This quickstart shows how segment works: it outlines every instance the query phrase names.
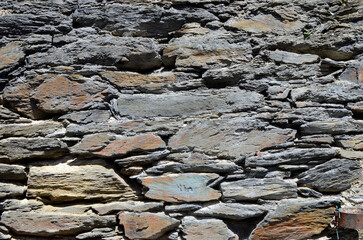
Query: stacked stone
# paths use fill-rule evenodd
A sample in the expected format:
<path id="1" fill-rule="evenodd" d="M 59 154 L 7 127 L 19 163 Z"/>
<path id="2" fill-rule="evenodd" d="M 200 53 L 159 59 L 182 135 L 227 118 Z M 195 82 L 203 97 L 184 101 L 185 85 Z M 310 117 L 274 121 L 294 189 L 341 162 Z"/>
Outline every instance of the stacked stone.
<path id="1" fill-rule="evenodd" d="M 335 231 L 330 225 L 336 205 L 363 207 L 362 176 L 363 148 L 363 6 L 360 0 L 281 0 L 277 1 L 215 0 L 26 0 L 22 1 L 10 0 L 0 3 L 0 239 L 29 240 L 58 239 L 159 240 L 315 239 L 334 235 Z"/>

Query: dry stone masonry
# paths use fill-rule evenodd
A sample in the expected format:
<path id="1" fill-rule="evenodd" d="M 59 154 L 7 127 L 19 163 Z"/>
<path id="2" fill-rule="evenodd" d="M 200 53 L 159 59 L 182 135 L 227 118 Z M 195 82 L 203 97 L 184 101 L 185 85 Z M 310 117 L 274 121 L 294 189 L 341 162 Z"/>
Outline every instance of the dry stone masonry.
<path id="1" fill-rule="evenodd" d="M 0 0 L 0 239 L 9 240 L 220 240 L 282 240 L 335 239 L 336 233 L 331 223 L 335 207 L 363 207 L 363 0 L 82 0 Z M 358 240 L 356 231 L 340 229 L 341 239 Z"/>

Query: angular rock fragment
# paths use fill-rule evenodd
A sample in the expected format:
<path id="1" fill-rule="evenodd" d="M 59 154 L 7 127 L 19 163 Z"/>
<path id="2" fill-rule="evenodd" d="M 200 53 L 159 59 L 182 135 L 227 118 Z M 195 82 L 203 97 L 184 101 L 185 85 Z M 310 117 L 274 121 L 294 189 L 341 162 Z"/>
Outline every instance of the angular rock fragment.
<path id="1" fill-rule="evenodd" d="M 84 215 L 78 214 L 58 214 L 43 212 L 29 212 L 7 211 L 2 214 L 1 219 L 1 223 L 8 227 L 13 232 L 20 235 L 42 236 L 47 237 L 58 235 L 73 235 L 96 228 L 103 227 L 107 227 L 116 225 L 116 221 L 115 217 L 111 216 Z"/>
<path id="2" fill-rule="evenodd" d="M 24 159 L 43 158 L 54 158 L 59 157 L 63 155 L 67 152 L 67 145 L 63 142 L 58 139 L 48 138 L 12 138 L 4 139 L 0 140 L 0 161 L 5 163 L 18 162 Z"/>
<path id="3" fill-rule="evenodd" d="M 157 239 L 163 235 L 167 232 L 175 228 L 179 225 L 179 221 L 175 219 L 171 218 L 164 214 L 160 213 L 137 213 L 123 212 L 118 215 L 120 224 L 124 226 L 125 230 L 125 235 L 130 239 L 138 239 L 142 240 L 151 239 Z"/>
<path id="4" fill-rule="evenodd" d="M 136 152 L 148 151 L 157 150 L 165 147 L 165 143 L 160 137 L 149 134 L 138 135 L 133 137 L 128 137 L 118 136 L 110 134 L 105 134 L 101 133 L 101 134 L 90 135 L 85 137 L 82 141 L 71 148 L 71 152 L 76 154 L 80 154 L 91 155 L 108 158 L 116 157 L 120 157 L 124 156 L 129 153 Z"/>
<path id="5" fill-rule="evenodd" d="M 278 178 L 274 178 L 256 179 L 251 178 L 232 182 L 222 182 L 221 187 L 222 193 L 224 198 L 232 198 L 238 200 L 256 200 L 260 198 L 263 199 L 268 199 L 277 200 L 287 198 L 297 198 L 297 187 L 296 183 L 291 180 L 289 181 Z"/>
<path id="6" fill-rule="evenodd" d="M 321 192 L 340 192 L 349 188 L 350 188 L 352 182 L 357 179 L 361 176 L 362 172 L 359 162 L 351 160 L 343 159 L 334 159 L 319 165 L 307 171 L 300 174 L 297 183 L 300 185 L 309 187 L 314 188 Z"/>
<path id="7" fill-rule="evenodd" d="M 212 205 L 199 209 L 192 214 L 196 216 L 206 217 L 221 218 L 226 219 L 239 220 L 238 221 L 246 219 L 260 216 L 267 212 L 268 208 L 260 205 L 252 204 L 227 203 L 220 203 Z"/>
<path id="8" fill-rule="evenodd" d="M 123 200 L 131 200 L 137 198 L 134 192 L 122 178 L 116 174 L 114 170 L 105 163 L 107 162 L 94 160 L 91 162 L 81 161 L 79 162 L 75 161 L 68 163 L 61 163 L 49 166 L 34 166 L 30 167 L 29 175 L 27 197 L 41 197 L 50 198 L 50 200 L 55 202 L 81 200 L 103 200 L 101 201 L 118 199 Z"/>
<path id="9" fill-rule="evenodd" d="M 208 186 L 208 183 L 218 178 L 220 176 L 216 174 L 208 174 L 186 173 L 184 174 L 171 174 L 154 177 L 146 177 L 142 179 L 142 184 L 149 189 L 146 193 L 145 196 L 152 199 L 162 200 L 168 202 L 185 202 L 208 201 L 217 199 L 222 195 L 217 191 Z"/>
<path id="10" fill-rule="evenodd" d="M 182 232 L 185 239 L 192 240 L 208 240 L 212 239 L 215 240 L 238 239 L 237 235 L 232 232 L 222 220 L 212 219 L 205 219 L 199 220 L 194 217 L 188 216 L 183 218 L 182 223 Z"/>
<path id="11" fill-rule="evenodd" d="M 335 148 L 330 149 L 328 148 L 308 148 L 306 149 L 296 149 L 280 152 L 281 153 L 264 154 L 261 156 L 255 157 L 251 157 L 246 159 L 245 165 L 251 167 L 262 166 L 266 167 L 267 166 L 272 166 L 282 164 L 309 164 L 312 160 L 313 162 L 318 161 L 325 161 L 330 159 L 334 157 L 338 154 L 339 150 Z"/>
<path id="12" fill-rule="evenodd" d="M 264 220 L 259 224 L 250 237 L 251 240 L 267 240 L 274 239 L 289 240 L 293 239 L 299 240 L 308 239 L 312 236 L 321 233 L 324 229 L 328 227 L 333 216 L 335 206 L 339 204 L 339 199 L 329 198 L 324 198 L 320 199 L 296 199 L 281 200 L 275 210 L 267 214 Z"/>
<path id="13" fill-rule="evenodd" d="M 0 125 L 0 136 L 1 138 L 12 137 L 45 137 L 52 134 L 56 132 L 60 132 L 62 130 L 66 131 L 63 127 L 62 123 L 57 122 L 53 121 L 35 121 L 29 124 L 12 124 Z"/>
<path id="14" fill-rule="evenodd" d="M 23 47 L 24 43 L 19 41 L 14 41 L 16 42 L 11 42 L 1 48 L 0 49 L 0 76 L 9 72 L 14 69 L 17 65 L 19 65 L 21 61 L 23 61 L 25 57 L 25 53 L 23 51 Z"/>
<path id="15" fill-rule="evenodd" d="M 307 123 L 301 126 L 301 130 L 302 134 L 306 135 L 317 134 L 342 134 L 355 133 L 359 133 L 363 132 L 363 120 L 343 119 L 341 120 L 333 120 L 317 121 L 309 123 Z"/>
<path id="16" fill-rule="evenodd" d="M 24 166 L 12 164 L 13 165 L 7 164 L 1 164 L 0 162 L 0 179 L 5 180 L 25 180 L 27 177 L 27 175 L 25 171 L 25 167 Z"/>
<path id="17" fill-rule="evenodd" d="M 319 58 L 319 56 L 318 55 L 306 54 L 298 54 L 296 53 L 283 51 L 279 50 L 277 50 L 269 52 L 268 56 L 273 60 L 277 62 L 280 62 L 288 64 L 309 64 L 313 63 L 318 62 Z"/>
<path id="18" fill-rule="evenodd" d="M 113 107 L 116 113 L 121 116 L 130 116 L 134 118 L 145 117 L 185 117 L 193 115 L 198 115 L 206 113 L 212 113 L 214 114 L 228 112 L 236 112 L 258 108 L 263 103 L 263 96 L 257 93 L 249 92 L 234 88 L 230 90 L 222 90 L 218 93 L 214 95 L 212 91 L 207 91 L 191 93 L 182 92 L 163 94 L 162 95 L 144 94 L 123 94 L 118 99 L 113 102 Z"/>
<path id="19" fill-rule="evenodd" d="M 293 139 L 295 135 L 295 131 L 291 129 L 282 129 L 276 128 L 264 130 L 265 123 L 263 123 L 255 119 L 245 118 L 240 118 L 236 119 L 232 119 L 212 120 L 195 122 L 182 129 L 175 135 L 170 138 L 169 142 L 169 146 L 174 149 L 189 147 L 214 156 L 216 152 L 222 156 L 228 156 L 237 157 L 259 151 L 263 149 L 285 143 Z"/>
<path id="20" fill-rule="evenodd" d="M 27 187 L 21 184 L 15 183 L 10 183 L 0 182 L 0 199 L 5 198 L 12 198 L 21 197 L 24 195 L 27 188 Z"/>
<path id="21" fill-rule="evenodd" d="M 159 202 L 141 202 L 131 201 L 128 201 L 124 202 L 114 202 L 103 204 L 98 204 L 92 205 L 92 209 L 93 209 L 100 215 L 106 215 L 121 211 L 138 212 L 142 212 L 159 210 L 163 207 L 163 203 Z"/>

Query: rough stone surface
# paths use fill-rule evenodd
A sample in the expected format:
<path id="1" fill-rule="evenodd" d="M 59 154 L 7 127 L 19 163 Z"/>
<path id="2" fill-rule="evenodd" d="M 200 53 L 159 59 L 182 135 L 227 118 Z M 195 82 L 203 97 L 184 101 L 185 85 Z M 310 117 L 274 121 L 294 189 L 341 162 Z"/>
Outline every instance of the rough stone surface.
<path id="1" fill-rule="evenodd" d="M 27 175 L 25 171 L 25 167 L 21 165 L 17 165 L 13 164 L 12 165 L 6 164 L 0 164 L 0 178 L 3 180 L 25 180 L 27 177 Z"/>
<path id="2" fill-rule="evenodd" d="M 27 187 L 21 184 L 8 183 L 2 182 L 1 181 L 0 188 L 0 199 L 7 198 L 12 198 L 21 197 L 25 194 L 26 188 Z"/>
<path id="3" fill-rule="evenodd" d="M 24 60 L 25 56 L 24 52 L 23 51 L 23 42 L 17 41 L 9 43 L 8 44 L 1 48 L 0 49 L 0 75 L 9 72 L 15 68 L 20 62 Z"/>
<path id="4" fill-rule="evenodd" d="M 337 134 L 354 133 L 358 133 L 362 132 L 363 122 L 362 120 L 329 120 L 325 121 L 320 121 L 308 123 L 301 126 L 302 133 L 305 134 L 319 134 L 324 133 Z"/>
<path id="5" fill-rule="evenodd" d="M 162 176 L 154 177 L 147 177 L 142 179 L 142 184 L 148 188 L 149 188 L 145 195 L 147 198 L 162 200 L 168 202 L 185 202 L 208 201 L 217 199 L 222 195 L 217 191 L 208 186 L 209 182 L 218 178 L 219 176 L 216 174 L 203 174 L 187 173 L 185 174 L 171 174 Z"/>
<path id="6" fill-rule="evenodd" d="M 100 204 L 92 205 L 92 209 L 98 213 L 100 215 L 106 215 L 117 212 L 121 211 L 138 212 L 143 212 L 157 210 L 161 209 L 163 206 L 163 204 L 158 202 L 141 202 L 131 201 L 128 201 L 124 202 L 113 202 L 104 204 Z"/>
<path id="7" fill-rule="evenodd" d="M 179 221 L 175 219 L 171 218 L 164 214 L 158 213 L 132 213 L 124 212 L 119 214 L 118 218 L 120 224 L 124 226 L 125 230 L 125 235 L 130 239 L 141 239 L 139 240 L 148 239 L 157 239 L 165 233 L 175 228 L 179 225 Z"/>

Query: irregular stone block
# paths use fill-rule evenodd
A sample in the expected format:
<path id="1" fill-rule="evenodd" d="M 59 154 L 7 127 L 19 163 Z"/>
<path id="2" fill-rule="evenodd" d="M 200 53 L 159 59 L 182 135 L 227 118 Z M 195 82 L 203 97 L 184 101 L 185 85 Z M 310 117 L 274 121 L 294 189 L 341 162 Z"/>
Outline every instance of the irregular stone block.
<path id="1" fill-rule="evenodd" d="M 319 61 L 319 57 L 318 55 L 308 54 L 298 54 L 296 53 L 283 51 L 279 50 L 275 50 L 268 53 L 269 58 L 277 62 L 280 62 L 288 64 L 308 64 L 315 63 Z"/>
<path id="2" fill-rule="evenodd" d="M 198 115 L 206 113 L 214 113 L 237 112 L 251 109 L 255 109 L 262 105 L 263 101 L 263 96 L 257 93 L 249 92 L 238 89 L 234 89 L 230 90 L 224 90 L 217 94 L 213 94 L 212 91 L 207 91 L 191 93 L 186 92 L 170 93 L 160 95 L 146 94 L 126 94 L 122 95 L 116 100 L 112 102 L 113 110 L 121 116 L 130 116 L 135 118 L 144 117 L 185 117 L 193 115 Z"/>
<path id="3" fill-rule="evenodd" d="M 5 198 L 12 198 L 21 197 L 24 195 L 27 188 L 27 187 L 21 184 L 17 183 L 7 183 L 1 182 L 0 185 L 0 199 Z"/>
<path id="4" fill-rule="evenodd" d="M 179 221 L 175 219 L 171 218 L 164 214 L 160 213 L 137 213 L 121 212 L 118 217 L 121 225 L 123 225 L 125 229 L 125 235 L 130 239 L 138 239 L 142 240 L 151 239 L 157 239 L 163 235 L 167 232 L 175 228 L 179 225 Z"/>
<path id="5" fill-rule="evenodd" d="M 338 146 L 345 148 L 350 148 L 354 150 L 363 150 L 363 134 L 359 134 L 361 135 L 349 136 L 345 136 L 342 138 L 335 139 Z"/>
<path id="6" fill-rule="evenodd" d="M 238 200 L 256 200 L 260 198 L 263 199 L 268 199 L 277 200 L 287 198 L 297 198 L 297 184 L 291 180 L 285 180 L 278 178 L 274 178 L 256 179 L 251 178 L 232 182 L 225 182 L 221 183 L 221 187 L 222 193 L 224 198 L 232 198 Z"/>
<path id="7" fill-rule="evenodd" d="M 300 185 L 309 187 L 314 188 L 321 192 L 340 192 L 349 188 L 350 188 L 352 182 L 357 179 L 362 175 L 362 170 L 360 166 L 359 162 L 351 160 L 343 159 L 334 159 L 319 165 L 307 171 L 300 174 L 297 183 Z"/>
<path id="8" fill-rule="evenodd" d="M 260 166 L 272 166 L 282 164 L 309 164 L 310 161 L 325 161 L 330 159 L 334 157 L 338 154 L 339 150 L 336 148 L 328 149 L 330 148 L 308 148 L 306 149 L 296 149 L 280 152 L 281 153 L 264 154 L 261 156 L 247 158 L 245 162 L 245 166 L 253 167 Z"/>
<path id="9" fill-rule="evenodd" d="M 343 119 L 341 120 L 335 120 L 317 121 L 309 123 L 304 124 L 301 126 L 301 130 L 302 134 L 308 135 L 315 134 L 342 134 L 355 133 L 359 133 L 363 132 L 363 120 Z"/>
<path id="10" fill-rule="evenodd" d="M 35 121 L 29 124 L 12 124 L 0 125 L 0 137 L 4 138 L 9 137 L 45 137 L 56 132 L 65 131 L 63 127 L 62 123 L 57 122 L 53 121 Z"/>
<path id="11" fill-rule="evenodd" d="M 359 161 L 363 159 L 363 153 L 360 151 L 350 151 L 341 149 L 339 153 L 339 156 L 342 158 L 354 160 L 358 160 Z"/>
<path id="12" fill-rule="evenodd" d="M 103 204 L 98 204 L 92 205 L 92 209 L 96 211 L 98 215 L 106 215 L 121 211 L 138 212 L 143 212 L 159 210 L 163 207 L 163 203 L 159 202 L 141 202 L 131 201 L 128 201 L 124 202 L 114 202 Z"/>
<path id="13" fill-rule="evenodd" d="M 21 211 L 30 212 L 28 211 L 36 210 L 42 208 L 44 204 L 42 202 L 35 200 L 31 200 L 25 199 L 21 200 L 15 199 L 7 199 L 1 202 L 0 203 L 0 211 L 15 211 L 13 210 Z"/>
<path id="14" fill-rule="evenodd" d="M 165 212 L 170 212 L 174 213 L 183 212 L 189 212 L 198 210 L 202 208 L 203 207 L 199 204 L 177 204 L 179 205 L 172 204 L 174 205 L 166 205 L 165 208 Z"/>
<path id="15" fill-rule="evenodd" d="M 253 204 L 226 203 L 219 203 L 217 204 L 211 205 L 200 209 L 194 212 L 193 215 L 204 217 L 222 218 L 227 219 L 237 220 L 238 221 L 246 219 L 260 216 L 267 212 L 268 208 L 264 206 Z"/>
<path id="16" fill-rule="evenodd" d="M 165 150 L 161 151 L 153 152 L 149 154 L 136 156 L 132 156 L 125 158 L 115 160 L 115 163 L 119 165 L 121 167 L 126 167 L 133 166 L 146 165 L 151 164 L 160 160 L 161 159 L 166 157 L 170 152 L 171 151 Z"/>
<path id="17" fill-rule="evenodd" d="M 320 234 L 325 229 L 329 226 L 334 213 L 334 209 L 336 205 L 339 205 L 339 199 L 329 198 L 325 198 L 321 199 L 296 199 L 281 200 L 275 210 L 267 214 L 264 220 L 258 224 L 256 228 L 249 238 L 252 240 L 267 240 L 274 239 L 289 240 L 293 239 L 299 240 L 308 239 L 314 235 Z"/>
<path id="18" fill-rule="evenodd" d="M 66 119 L 72 122 L 79 123 L 79 124 L 98 123 L 96 124 L 101 123 L 108 121 L 110 119 L 111 115 L 110 111 L 106 110 L 100 110 L 97 109 L 93 110 L 85 111 L 73 112 L 62 116 L 57 120 L 62 120 Z"/>
<path id="19" fill-rule="evenodd" d="M 207 174 L 187 173 L 185 174 L 171 174 L 154 177 L 146 177 L 142 179 L 142 184 L 149 189 L 146 193 L 145 196 L 152 199 L 162 200 L 168 202 L 185 202 L 208 201 L 217 199 L 222 195 L 217 191 L 208 186 L 208 183 L 218 178 L 220 176 L 216 174 Z"/>
<path id="20" fill-rule="evenodd" d="M 25 167 L 20 165 L 15 165 L 1 164 L 0 162 L 0 178 L 3 180 L 25 180 L 27 177 L 27 175 L 25 171 Z"/>
<path id="21" fill-rule="evenodd" d="M 1 218 L 1 222 L 13 232 L 20 235 L 42 236 L 47 237 L 59 235 L 73 235 L 99 227 L 107 227 L 116 225 L 116 218 L 112 216 L 83 215 L 79 214 L 64 214 L 58 213 L 58 214 L 43 212 L 27 212 L 7 211 L 2 214 Z"/>
<path id="22" fill-rule="evenodd" d="M 237 157 L 259 151 L 263 149 L 285 143 L 293 139 L 295 135 L 295 131 L 291 129 L 281 129 L 277 128 L 264 130 L 264 123 L 252 118 L 237 118 L 235 119 L 230 119 L 201 121 L 195 122 L 182 129 L 175 135 L 171 137 L 168 144 L 171 148 L 175 149 L 189 147 L 208 154 L 213 155 L 217 153 L 222 156 L 228 156 Z"/>
<path id="23" fill-rule="evenodd" d="M 0 140 L 0 161 L 6 163 L 13 162 L 17 162 L 24 159 L 45 158 L 55 158 L 59 157 L 63 155 L 67 152 L 67 145 L 63 142 L 58 139 L 48 138 L 39 138 L 12 138 L 4 139 Z"/>
<path id="24" fill-rule="evenodd" d="M 23 47 L 24 43 L 19 41 L 15 41 L 9 43 L 0 49 L 0 75 L 6 74 L 12 70 L 23 61 L 25 57 L 25 53 L 23 51 Z"/>
<path id="25" fill-rule="evenodd" d="M 232 232 L 222 220 L 212 219 L 205 219 L 199 220 L 194 217 L 188 216 L 182 219 L 182 232 L 185 239 L 192 240 L 208 240 L 212 239 L 215 240 L 238 239 L 238 236 Z"/>
<path id="26" fill-rule="evenodd" d="M 358 114 L 363 114 L 363 101 L 355 103 L 348 103 L 348 109 L 350 109 L 353 113 Z M 362 74 L 363 76 L 363 72 L 362 70 Z"/>
<path id="27" fill-rule="evenodd" d="M 91 162 L 85 161 L 75 161 L 68 163 L 61 163 L 49 166 L 34 166 L 30 167 L 28 185 L 27 197 L 43 197 L 50 198 L 50 200 L 56 202 L 80 200 L 111 200 L 115 199 L 126 200 L 131 200 L 137 198 L 134 192 L 122 178 L 116 174 L 114 170 L 103 161 L 97 161 L 95 160 Z"/>
<path id="28" fill-rule="evenodd" d="M 91 155 L 102 157 L 110 158 L 117 157 L 121 157 L 129 153 L 134 152 L 150 151 L 165 148 L 165 143 L 160 137 L 149 134 L 145 134 L 132 137 L 126 137 L 113 135 L 109 134 L 105 134 L 101 133 L 101 134 L 90 135 L 85 137 L 82 141 L 71 148 L 71 153 Z"/>
<path id="29" fill-rule="evenodd" d="M 112 228 L 93 228 L 92 231 L 80 234 L 76 236 L 76 239 L 112 239 L 112 237 L 116 237 L 117 235 L 116 231 Z"/>

